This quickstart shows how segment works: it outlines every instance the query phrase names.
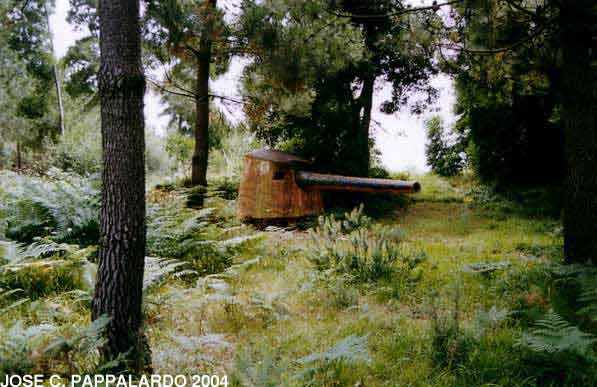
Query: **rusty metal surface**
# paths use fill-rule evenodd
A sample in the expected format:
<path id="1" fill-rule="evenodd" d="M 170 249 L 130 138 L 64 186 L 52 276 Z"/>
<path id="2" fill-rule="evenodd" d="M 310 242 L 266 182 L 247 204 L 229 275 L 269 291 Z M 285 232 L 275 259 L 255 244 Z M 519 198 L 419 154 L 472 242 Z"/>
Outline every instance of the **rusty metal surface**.
<path id="1" fill-rule="evenodd" d="M 275 163 L 284 164 L 307 165 L 312 163 L 310 161 L 299 157 L 292 154 L 276 150 L 268 149 L 258 149 L 246 154 L 246 157 L 262 160 L 270 161 Z"/>
<path id="2" fill-rule="evenodd" d="M 280 168 L 279 164 L 269 161 L 248 157 L 245 164 L 245 168 L 239 189 L 238 208 L 238 215 L 240 219 L 247 221 L 253 220 L 282 219 L 291 219 L 320 214 L 323 209 L 320 191 L 303 190 L 296 183 L 294 170 L 290 168 Z"/>
<path id="3" fill-rule="evenodd" d="M 273 150 L 261 149 L 247 154 L 245 160 L 245 167 L 239 188 L 238 209 L 238 215 L 243 221 L 293 219 L 319 214 L 324 210 L 321 195 L 321 190 L 333 190 L 402 193 L 417 193 L 420 189 L 419 183 L 387 179 L 383 179 L 352 177 L 315 173 L 297 169 L 308 168 L 310 162 L 288 153 Z"/>
<path id="4" fill-rule="evenodd" d="M 324 174 L 302 171 L 296 171 L 296 180 L 298 185 L 305 188 L 324 190 L 340 190 L 353 191 L 378 192 L 416 193 L 420 191 L 420 184 L 417 182 L 411 182 L 388 179 L 349 177 L 345 176 Z"/>

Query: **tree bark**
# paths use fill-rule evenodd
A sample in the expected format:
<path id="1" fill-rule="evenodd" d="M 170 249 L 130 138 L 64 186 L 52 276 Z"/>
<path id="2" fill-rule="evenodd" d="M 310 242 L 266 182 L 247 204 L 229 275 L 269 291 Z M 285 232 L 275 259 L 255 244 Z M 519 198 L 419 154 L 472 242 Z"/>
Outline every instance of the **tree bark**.
<path id="1" fill-rule="evenodd" d="M 211 24 L 209 21 L 201 37 L 199 51 L 197 58 L 197 71 L 196 100 L 195 98 L 196 110 L 195 145 L 192 161 L 191 186 L 207 186 L 207 173 L 209 150 L 209 78 L 210 72 L 212 37 L 211 38 L 212 28 Z M 216 0 L 209 0 L 208 4 L 209 6 L 207 20 L 211 20 L 209 13 L 214 12 L 216 5 Z"/>
<path id="2" fill-rule="evenodd" d="M 121 354 L 125 354 L 126 364 L 119 366 L 138 371 L 148 364 L 145 355 L 142 331 L 142 290 L 145 250 L 145 213 L 144 132 L 143 100 L 145 89 L 145 81 L 141 61 L 141 48 L 138 0 L 100 0 L 99 8 L 101 61 L 99 75 L 99 90 L 101 102 L 101 119 L 103 162 L 103 172 L 102 203 L 100 217 L 100 237 L 99 264 L 93 304 L 93 320 L 104 314 L 112 318 L 106 330 L 107 341 L 101 350 L 105 359 L 112 359 Z"/>
<path id="3" fill-rule="evenodd" d="M 565 136 L 565 147 L 567 166 L 567 173 L 565 185 L 564 222 L 564 242 L 565 258 L 568 263 L 597 263 L 597 174 L 595 169 L 597 165 L 597 131 L 595 125 L 595 75 L 591 65 L 591 32 L 593 25 L 592 14 L 593 0 L 577 0 L 568 2 L 561 7 L 559 25 L 561 33 L 562 62 L 561 87 L 562 119 Z"/>

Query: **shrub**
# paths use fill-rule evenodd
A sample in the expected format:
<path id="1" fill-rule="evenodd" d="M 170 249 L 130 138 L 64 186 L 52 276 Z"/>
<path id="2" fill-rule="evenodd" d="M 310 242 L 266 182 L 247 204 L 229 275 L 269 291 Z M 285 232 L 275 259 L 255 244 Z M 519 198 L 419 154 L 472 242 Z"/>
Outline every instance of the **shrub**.
<path id="1" fill-rule="evenodd" d="M 102 163 L 101 142 L 101 132 L 99 116 L 99 108 L 94 108 L 86 112 L 83 106 L 80 111 L 73 112 L 73 117 L 69 121 L 68 127 L 64 134 L 58 138 L 57 142 L 49 145 L 48 154 L 48 164 L 59 169 L 72 172 L 81 175 L 93 174 L 100 172 Z M 79 107 L 80 103 L 73 103 L 71 107 Z"/>
<path id="2" fill-rule="evenodd" d="M 311 239 L 315 248 L 309 259 L 321 270 L 331 269 L 335 273 L 348 275 L 355 281 L 360 282 L 375 281 L 395 275 L 400 278 L 408 276 L 412 270 L 424 260 L 425 256 L 407 251 L 403 243 L 403 234 L 401 230 L 384 227 L 373 227 L 369 218 L 362 214 L 362 207 L 344 215 L 345 220 L 337 221 L 334 216 L 326 217 L 320 217 L 318 227 L 314 230 L 310 230 Z"/>
<path id="3" fill-rule="evenodd" d="M 227 177 L 223 177 L 219 178 L 215 178 L 210 180 L 209 185 L 210 190 L 217 196 L 227 200 L 232 200 L 236 199 L 238 195 L 238 191 L 240 182 L 239 179 Z"/>

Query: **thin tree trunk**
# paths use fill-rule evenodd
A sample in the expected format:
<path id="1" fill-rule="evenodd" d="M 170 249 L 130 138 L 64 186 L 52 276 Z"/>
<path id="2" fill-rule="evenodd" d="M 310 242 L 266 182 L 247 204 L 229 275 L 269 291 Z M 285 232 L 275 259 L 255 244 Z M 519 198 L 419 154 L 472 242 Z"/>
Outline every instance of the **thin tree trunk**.
<path id="1" fill-rule="evenodd" d="M 101 66 L 99 73 L 99 89 L 101 101 L 101 118 L 103 161 L 103 178 L 100 235 L 99 264 L 93 306 L 93 320 L 105 314 L 111 318 L 106 333 L 107 342 L 102 349 L 102 353 L 108 360 L 121 354 L 126 353 L 127 367 L 138 372 L 148 365 L 142 328 L 142 291 L 145 249 L 145 218 L 144 129 L 143 100 L 145 89 L 145 80 L 142 68 L 139 14 L 139 0 L 99 0 Z"/>
<path id="2" fill-rule="evenodd" d="M 17 171 L 20 171 L 22 168 L 22 154 L 21 145 L 20 141 L 17 141 L 16 145 L 15 166 Z"/>
<path id="3" fill-rule="evenodd" d="M 55 85 L 57 96 L 59 116 L 59 120 L 60 134 L 64 135 L 65 131 L 64 116 L 63 102 L 62 97 L 61 88 L 58 70 L 55 63 L 53 66 L 53 71 L 54 75 Z"/>
<path id="4" fill-rule="evenodd" d="M 372 109 L 375 78 L 375 75 L 367 75 L 363 81 L 363 86 L 359 98 L 362 110 L 362 115 L 360 118 L 358 132 L 358 141 L 360 146 L 361 172 L 362 176 L 368 176 L 370 165 L 370 147 L 369 145 L 370 133 L 371 113 Z"/>
<path id="5" fill-rule="evenodd" d="M 370 148 L 369 144 L 370 134 L 371 112 L 372 111 L 374 87 L 376 77 L 373 71 L 374 66 L 372 63 L 371 66 L 366 66 L 363 70 L 361 75 L 362 83 L 362 88 L 357 101 L 359 108 L 359 116 L 355 124 L 355 134 L 357 143 L 359 166 L 358 174 L 364 176 L 369 175 L 370 163 Z M 375 29 L 373 25 L 369 23 L 365 23 L 363 29 L 365 40 L 365 46 L 372 55 L 375 51 L 375 42 L 377 38 Z"/>
<path id="6" fill-rule="evenodd" d="M 210 36 L 212 30 L 211 26 L 207 26 L 205 35 L 201 37 L 199 52 L 197 59 L 197 70 L 196 101 L 195 99 L 196 110 L 195 145 L 192 159 L 191 186 L 207 186 L 207 173 L 209 150 L 209 80 L 211 57 L 212 36 Z M 209 0 L 209 6 L 212 8 L 208 12 L 215 10 L 216 4 L 216 0 Z"/>
<path id="7" fill-rule="evenodd" d="M 197 96 L 195 100 L 196 116 L 196 124 L 194 134 L 195 139 L 194 150 L 192 161 L 192 175 L 191 182 L 192 186 L 207 186 L 207 181 L 206 177 L 207 173 L 208 160 L 209 122 L 209 60 L 207 54 L 198 60 L 197 73 Z"/>
<path id="8" fill-rule="evenodd" d="M 563 63 L 561 76 L 562 118 L 565 136 L 565 148 L 567 163 L 567 175 L 565 185 L 564 224 L 564 246 L 566 261 L 570 263 L 585 263 L 591 261 L 597 264 L 597 174 L 595 170 L 597 163 L 597 131 L 595 125 L 595 75 L 590 65 L 592 14 L 593 0 L 578 0 L 569 2 L 562 6 L 560 12 L 560 25 Z"/>
<path id="9" fill-rule="evenodd" d="M 60 83 L 59 74 L 56 63 L 55 64 L 56 59 L 54 56 L 54 46 L 49 17 L 49 13 L 45 5 L 44 10 L 46 18 L 47 27 L 50 37 L 50 46 L 52 57 L 53 64 L 52 65 L 54 80 L 55 87 L 57 96 L 58 109 L 59 115 L 59 122 L 60 134 L 63 135 L 65 131 L 63 102 Z"/>

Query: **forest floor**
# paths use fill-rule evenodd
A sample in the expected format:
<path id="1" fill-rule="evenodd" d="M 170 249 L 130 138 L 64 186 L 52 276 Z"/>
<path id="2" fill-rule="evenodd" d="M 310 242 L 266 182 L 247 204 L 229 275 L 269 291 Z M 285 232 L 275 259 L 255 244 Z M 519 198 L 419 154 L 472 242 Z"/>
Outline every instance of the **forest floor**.
<path id="1" fill-rule="evenodd" d="M 433 177 L 422 177 L 423 192 L 406 209 L 393 211 L 374 221 L 372 227 L 400 230 L 399 247 L 403 257 L 392 264 L 400 267 L 389 274 L 370 279 L 356 280 L 350 273 L 319 267 L 313 257 L 322 254 L 321 247 L 312 231 L 269 228 L 264 231 L 252 230 L 257 240 L 234 258 L 233 265 L 222 272 L 200 278 L 193 287 L 182 281 L 169 281 L 147 297 L 148 329 L 155 373 L 209 373 L 226 374 L 233 385 L 276 386 L 280 385 L 359 386 L 537 385 L 536 375 L 526 372 L 524 352 L 519 349 L 522 332 L 532 321 L 550 308 L 544 281 L 544 265 L 561 257 L 560 223 L 547 217 L 522 215 L 512 211 L 490 209 L 472 204 L 468 198 L 466 183 L 450 182 Z"/>

